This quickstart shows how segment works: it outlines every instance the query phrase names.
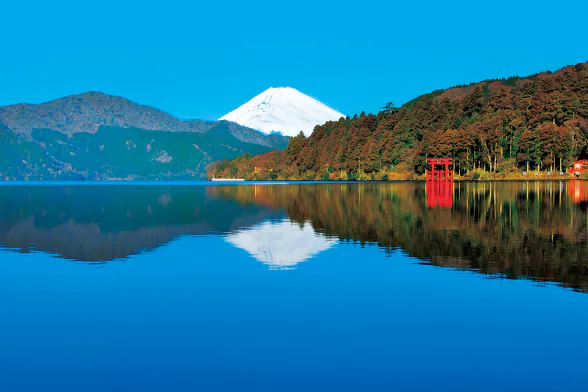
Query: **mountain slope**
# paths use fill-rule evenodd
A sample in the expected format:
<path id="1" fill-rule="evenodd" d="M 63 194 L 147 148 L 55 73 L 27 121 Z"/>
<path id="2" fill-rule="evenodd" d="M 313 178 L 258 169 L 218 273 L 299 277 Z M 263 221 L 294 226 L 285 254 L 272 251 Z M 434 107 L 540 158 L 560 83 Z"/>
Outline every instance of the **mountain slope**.
<path id="1" fill-rule="evenodd" d="M 263 132 L 268 134 L 272 132 L 280 132 L 284 135 L 295 136 L 302 130 L 309 137 L 315 126 L 323 124 L 328 121 L 333 121 L 346 116 L 293 88 L 282 87 L 280 88 L 271 88 L 258 95 L 238 108 L 224 116 L 219 120 L 228 120 Z"/>

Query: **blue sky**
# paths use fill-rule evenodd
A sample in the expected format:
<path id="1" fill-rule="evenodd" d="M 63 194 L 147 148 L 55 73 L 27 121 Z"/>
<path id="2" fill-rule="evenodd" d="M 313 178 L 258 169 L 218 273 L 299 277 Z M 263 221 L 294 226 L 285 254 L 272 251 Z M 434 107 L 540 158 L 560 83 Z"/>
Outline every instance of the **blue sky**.
<path id="1" fill-rule="evenodd" d="M 64 1 L 40 2 L 12 2 L 2 5 L 0 72 L 0 105 L 23 102 L 38 103 L 62 96 L 93 90 L 126 97 L 137 102 L 157 107 L 178 116 L 211 119 L 220 117 L 269 87 L 290 86 L 314 97 L 344 113 L 375 112 L 387 102 L 403 103 L 419 95 L 433 90 L 490 78 L 530 74 L 588 60 L 588 42 L 585 25 L 588 6 L 586 1 L 547 2 L 533 1 L 454 2 L 326 1 L 192 1 L 131 2 L 106 0 L 99 2 Z"/>

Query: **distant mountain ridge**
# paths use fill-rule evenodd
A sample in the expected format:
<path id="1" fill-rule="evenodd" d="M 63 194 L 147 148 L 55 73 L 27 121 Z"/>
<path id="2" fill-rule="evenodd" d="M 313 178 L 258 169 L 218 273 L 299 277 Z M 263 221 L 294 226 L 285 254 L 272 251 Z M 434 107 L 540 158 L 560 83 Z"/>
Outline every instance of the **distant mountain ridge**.
<path id="1" fill-rule="evenodd" d="M 307 137 L 311 135 L 315 127 L 322 125 L 328 121 L 336 121 L 346 116 L 313 98 L 291 87 L 280 87 L 278 88 L 270 88 L 250 100 L 233 111 L 220 118 L 220 120 L 228 120 L 266 133 L 279 132 L 284 135 L 294 137 L 302 131 Z"/>
<path id="2" fill-rule="evenodd" d="M 101 125 L 120 128 L 137 128 L 149 130 L 177 132 L 205 132 L 219 125 L 223 121 L 182 120 L 161 110 L 145 105 L 138 104 L 123 97 L 108 95 L 101 92 L 89 92 L 81 94 L 68 96 L 39 104 L 18 104 L 0 107 L 0 123 L 14 132 L 30 135 L 34 129 L 51 129 L 69 135 L 79 132 L 96 133 Z M 274 137 L 269 138 L 259 131 L 227 121 L 227 126 L 232 135 L 244 142 L 280 148 L 287 140 Z"/>
<path id="3" fill-rule="evenodd" d="M 90 92 L 61 98 L 41 104 L 19 104 L 0 107 L 0 153 L 4 155 L 0 161 L 0 179 L 69 180 L 126 179 L 184 179 L 205 177 L 205 166 L 215 160 L 229 159 L 245 153 L 257 154 L 287 147 L 288 138 L 280 135 L 265 135 L 258 131 L 227 121 L 181 120 L 161 110 L 132 102 L 125 98 L 97 92 Z"/>

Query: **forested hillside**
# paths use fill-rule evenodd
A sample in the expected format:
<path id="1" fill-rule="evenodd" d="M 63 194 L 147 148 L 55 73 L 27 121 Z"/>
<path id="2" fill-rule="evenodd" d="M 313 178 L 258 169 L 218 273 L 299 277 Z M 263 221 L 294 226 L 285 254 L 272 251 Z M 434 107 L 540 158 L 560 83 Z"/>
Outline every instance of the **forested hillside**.
<path id="1" fill-rule="evenodd" d="M 0 127 L 0 153 L 4 155 L 0 167 L 0 180 L 99 180 L 110 179 L 145 180 L 202 179 L 206 163 L 225 158 L 232 158 L 244 153 L 263 153 L 269 151 L 268 147 L 256 144 L 242 142 L 231 135 L 229 131 L 216 128 L 205 132 L 176 132 L 156 131 L 134 128 L 100 127 L 96 133 L 79 132 L 69 136 L 53 130 L 35 129 L 31 134 L 31 140 Z"/>
<path id="2" fill-rule="evenodd" d="M 419 97 L 397 108 L 390 102 L 377 115 L 364 113 L 317 126 L 309 138 L 300 135 L 291 139 L 285 151 L 271 153 L 256 157 L 242 156 L 233 161 L 220 161 L 208 167 L 209 175 L 263 179 L 379 179 L 416 177 L 426 170 L 426 157 L 454 157 L 457 175 L 519 173 L 530 170 L 544 172 L 565 171 L 572 161 L 587 154 L 588 136 L 588 62 L 562 68 L 555 72 L 546 72 L 522 78 L 518 77 L 488 81 L 436 91 Z"/>

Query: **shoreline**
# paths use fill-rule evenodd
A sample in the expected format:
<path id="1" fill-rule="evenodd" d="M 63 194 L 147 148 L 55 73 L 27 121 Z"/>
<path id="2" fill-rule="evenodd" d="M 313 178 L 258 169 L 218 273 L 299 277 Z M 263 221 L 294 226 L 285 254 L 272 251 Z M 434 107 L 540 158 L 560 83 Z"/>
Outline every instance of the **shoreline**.
<path id="1" fill-rule="evenodd" d="M 365 172 L 326 171 L 316 172 L 312 171 L 294 174 L 267 169 L 249 172 L 242 170 L 237 172 L 235 177 L 247 181 L 332 181 L 376 181 L 380 182 L 391 181 L 426 181 L 426 173 L 420 174 L 410 171 L 401 170 L 393 172 L 389 171 Z M 494 173 L 475 170 L 459 175 L 455 171 L 452 177 L 453 181 L 551 181 L 588 179 L 588 170 L 581 172 L 579 176 L 572 172 L 565 172 L 533 171 L 529 172 L 512 170 Z M 228 172 L 212 170 L 207 173 L 207 178 L 228 178 Z"/>
<path id="2" fill-rule="evenodd" d="M 236 180 L 227 179 L 214 181 L 205 179 L 183 180 L 143 180 L 139 179 L 131 180 L 0 180 L 0 186 L 16 186 L 23 185 L 25 186 L 46 185 L 135 185 L 139 186 L 146 185 L 189 185 L 193 184 L 204 185 L 212 185 L 267 184 L 267 185 L 288 183 L 313 184 L 329 184 L 382 183 L 417 182 L 428 183 L 424 178 L 397 178 L 386 180 L 373 180 L 369 179 L 355 180 L 301 180 L 279 179 L 271 180 L 267 179 L 245 180 L 240 179 Z M 457 178 L 452 181 L 445 181 L 433 182 L 440 184 L 474 182 L 539 182 L 588 181 L 588 179 L 577 178 L 573 178 L 566 176 L 562 178 L 558 177 L 547 178 L 515 178 L 475 179 Z"/>
<path id="3" fill-rule="evenodd" d="M 588 171 L 581 176 L 577 176 L 567 173 L 562 175 L 556 174 L 539 173 L 538 175 L 506 174 L 502 175 L 498 174 L 482 173 L 478 176 L 472 174 L 464 176 L 455 176 L 452 181 L 455 182 L 470 182 L 493 181 L 553 181 L 588 180 Z M 324 178 L 286 178 L 278 176 L 277 178 L 248 178 L 245 176 L 244 182 L 259 181 L 265 181 L 269 182 L 280 181 L 303 182 L 383 182 L 406 181 L 420 181 L 427 182 L 425 175 L 416 175 L 412 173 L 396 173 L 396 175 L 390 173 L 386 178 L 376 177 L 369 175 L 362 175 L 352 179 L 331 177 L 330 179 Z M 227 181 L 235 181 L 233 180 L 227 179 Z"/>

